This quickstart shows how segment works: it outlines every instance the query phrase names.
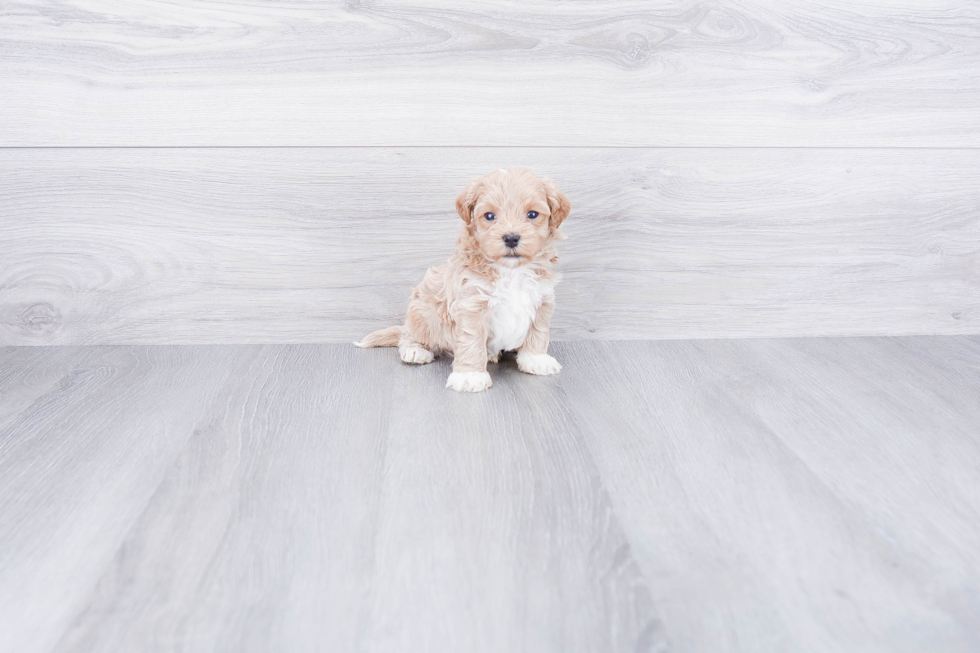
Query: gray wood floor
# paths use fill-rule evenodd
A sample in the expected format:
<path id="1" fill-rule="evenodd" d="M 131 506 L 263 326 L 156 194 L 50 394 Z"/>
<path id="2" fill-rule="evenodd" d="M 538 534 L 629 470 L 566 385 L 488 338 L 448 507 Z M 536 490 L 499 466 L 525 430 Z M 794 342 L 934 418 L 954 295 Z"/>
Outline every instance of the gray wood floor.
<path id="1" fill-rule="evenodd" d="M 402 365 L 392 350 L 363 351 L 340 345 L 60 347 L 0 348 L 0 649 L 5 653 L 120 651 L 680 651 L 964 651 L 980 650 L 980 352 L 978 337 L 556 343 L 552 351 L 566 368 L 557 378 L 520 375 L 509 360 L 491 369 L 496 383 L 486 394 L 462 396 L 443 389 L 447 360 L 419 368 Z"/>

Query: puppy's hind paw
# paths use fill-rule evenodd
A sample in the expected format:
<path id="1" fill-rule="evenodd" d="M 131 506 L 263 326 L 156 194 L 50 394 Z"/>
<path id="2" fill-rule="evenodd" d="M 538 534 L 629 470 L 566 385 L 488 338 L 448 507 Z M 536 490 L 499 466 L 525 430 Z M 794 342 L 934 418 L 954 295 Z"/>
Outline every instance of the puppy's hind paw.
<path id="1" fill-rule="evenodd" d="M 519 353 L 517 357 L 517 365 L 519 370 L 525 373 L 537 375 L 551 375 L 556 374 L 563 368 L 556 359 L 547 354 L 537 354 Z"/>
<path id="2" fill-rule="evenodd" d="M 492 386 L 492 381 L 489 372 L 455 372 L 451 373 L 447 380 L 446 388 L 461 392 L 478 392 L 486 390 Z"/>
<path id="3" fill-rule="evenodd" d="M 400 357 L 405 363 L 422 365 L 430 363 L 434 360 L 434 356 L 433 352 L 419 345 L 410 345 L 400 348 Z"/>

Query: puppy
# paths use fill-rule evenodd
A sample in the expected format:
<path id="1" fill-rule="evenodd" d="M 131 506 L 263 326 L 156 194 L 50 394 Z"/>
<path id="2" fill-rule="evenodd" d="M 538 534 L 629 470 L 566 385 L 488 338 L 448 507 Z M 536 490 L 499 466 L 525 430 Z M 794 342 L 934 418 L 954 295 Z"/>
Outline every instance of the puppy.
<path id="1" fill-rule="evenodd" d="M 570 212 L 570 200 L 550 181 L 525 168 L 499 169 L 481 178 L 472 180 L 457 197 L 456 208 L 464 223 L 456 242 L 456 251 L 445 265 L 429 269 L 421 283 L 413 290 L 404 325 L 374 331 L 356 346 L 364 348 L 397 346 L 404 363 L 425 364 L 444 352 L 454 355 L 453 368 L 445 387 L 462 392 L 480 392 L 492 386 L 486 363 L 498 361 L 501 352 L 516 350 L 519 371 L 543 376 L 558 373 L 562 366 L 548 353 L 549 327 L 554 307 L 554 288 L 559 278 L 553 267 L 557 261 L 556 242 L 564 237 L 557 230 Z"/>

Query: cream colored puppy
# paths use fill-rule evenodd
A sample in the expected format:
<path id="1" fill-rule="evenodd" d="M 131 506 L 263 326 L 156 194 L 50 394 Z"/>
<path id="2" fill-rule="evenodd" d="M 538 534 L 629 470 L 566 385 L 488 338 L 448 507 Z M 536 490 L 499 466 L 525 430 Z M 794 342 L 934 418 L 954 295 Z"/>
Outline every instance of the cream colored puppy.
<path id="1" fill-rule="evenodd" d="M 517 368 L 528 374 L 547 375 L 558 373 L 562 366 L 548 353 L 550 319 L 554 309 L 554 288 L 559 278 L 553 267 L 557 260 L 556 242 L 564 237 L 557 231 L 571 209 L 568 198 L 550 181 L 540 178 L 528 168 L 500 169 L 469 183 L 459 196 L 455 206 L 464 223 L 456 242 L 456 251 L 445 265 L 429 269 L 421 283 L 414 289 L 404 324 L 373 332 L 356 345 L 363 348 L 398 346 L 403 362 L 424 365 L 442 353 L 453 353 L 453 369 L 445 387 L 458 391 L 479 392 L 493 385 L 487 370 L 487 361 L 496 363 L 503 351 L 517 350 Z"/>

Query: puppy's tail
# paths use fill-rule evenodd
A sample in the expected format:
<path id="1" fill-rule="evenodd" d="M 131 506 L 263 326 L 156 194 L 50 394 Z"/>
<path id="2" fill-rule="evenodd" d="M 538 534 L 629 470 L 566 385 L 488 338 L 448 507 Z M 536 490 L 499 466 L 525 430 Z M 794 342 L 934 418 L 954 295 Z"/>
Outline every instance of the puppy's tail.
<path id="1" fill-rule="evenodd" d="M 374 331 L 367 336 L 360 342 L 354 342 L 356 346 L 362 348 L 385 347 L 394 347 L 398 345 L 404 327 L 400 325 Z"/>

